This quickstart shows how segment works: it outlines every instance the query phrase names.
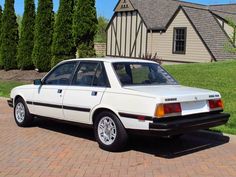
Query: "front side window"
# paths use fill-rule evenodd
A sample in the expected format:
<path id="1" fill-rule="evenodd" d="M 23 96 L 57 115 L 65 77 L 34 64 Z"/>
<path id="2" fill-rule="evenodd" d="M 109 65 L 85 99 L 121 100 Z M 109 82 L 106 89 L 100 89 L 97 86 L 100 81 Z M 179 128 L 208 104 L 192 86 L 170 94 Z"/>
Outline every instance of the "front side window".
<path id="1" fill-rule="evenodd" d="M 71 80 L 76 66 L 77 65 L 76 62 L 68 62 L 70 63 L 65 63 L 60 65 L 57 67 L 48 75 L 44 81 L 44 85 L 70 85 Z"/>
<path id="2" fill-rule="evenodd" d="M 105 87 L 109 84 L 108 83 L 105 70 L 101 62 L 81 62 L 77 70 L 73 79 L 72 85 L 77 86 L 92 86 Z"/>
<path id="3" fill-rule="evenodd" d="M 116 73 L 120 81 L 123 86 L 127 86 L 150 85 L 174 85 L 178 84 L 173 77 L 166 72 L 160 65 L 153 63 L 135 63 L 123 62 L 121 63 L 114 63 L 113 66 Z"/>
<path id="4" fill-rule="evenodd" d="M 185 54 L 186 52 L 186 38 L 187 28 L 174 28 L 174 32 L 173 47 L 173 53 L 176 54 Z"/>

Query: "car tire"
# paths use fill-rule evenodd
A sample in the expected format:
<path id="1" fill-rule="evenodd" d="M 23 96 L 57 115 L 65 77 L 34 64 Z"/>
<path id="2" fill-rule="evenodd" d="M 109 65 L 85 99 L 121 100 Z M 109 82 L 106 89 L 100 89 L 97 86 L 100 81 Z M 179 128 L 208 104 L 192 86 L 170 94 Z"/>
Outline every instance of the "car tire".
<path id="1" fill-rule="evenodd" d="M 27 127 L 31 125 L 33 121 L 33 117 L 29 112 L 28 108 L 25 102 L 22 98 L 18 98 L 15 102 L 14 111 L 14 116 L 16 124 L 20 127 Z"/>
<path id="2" fill-rule="evenodd" d="M 128 137 L 128 135 L 123 125 L 117 116 L 110 112 L 106 111 L 101 113 L 96 117 L 94 124 L 94 127 L 95 137 L 98 143 L 100 148 L 107 151 L 115 152 L 122 151 L 125 147 L 127 143 Z"/>

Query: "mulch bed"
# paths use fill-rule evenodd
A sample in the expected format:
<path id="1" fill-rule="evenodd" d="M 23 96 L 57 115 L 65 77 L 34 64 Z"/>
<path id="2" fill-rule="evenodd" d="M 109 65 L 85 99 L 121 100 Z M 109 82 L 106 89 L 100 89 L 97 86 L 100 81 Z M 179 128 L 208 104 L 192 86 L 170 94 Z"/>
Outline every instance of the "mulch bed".
<path id="1" fill-rule="evenodd" d="M 0 70 L 0 80 L 3 81 L 14 81 L 28 83 L 32 83 L 33 80 L 38 79 L 39 79 L 45 76 L 46 73 L 40 73 L 36 71 L 32 70 L 27 71 L 17 70 L 12 70 L 8 71 Z"/>

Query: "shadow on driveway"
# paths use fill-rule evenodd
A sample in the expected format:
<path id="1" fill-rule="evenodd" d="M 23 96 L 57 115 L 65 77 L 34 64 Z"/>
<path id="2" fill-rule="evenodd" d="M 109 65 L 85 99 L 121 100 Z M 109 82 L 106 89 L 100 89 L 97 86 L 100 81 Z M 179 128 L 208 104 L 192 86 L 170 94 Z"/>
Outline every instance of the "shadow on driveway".
<path id="1" fill-rule="evenodd" d="M 182 137 L 174 139 L 161 138 L 153 136 L 130 135 L 129 142 L 126 151 L 132 150 L 154 155 L 158 157 L 166 158 L 168 159 L 175 158 L 190 154 L 207 149 L 222 145 L 229 142 L 229 137 L 224 135 L 220 133 L 213 133 L 209 131 L 200 131 L 184 135 Z M 49 119 L 37 119 L 35 122 L 35 126 L 52 131 L 61 133 L 80 138 L 85 139 L 92 141 L 96 141 L 95 140 L 93 132 L 93 129 L 89 128 L 86 128 L 79 126 L 68 124 L 63 123 Z"/>
<path id="2" fill-rule="evenodd" d="M 131 141 L 130 149 L 146 153 L 155 155 L 156 156 L 170 159 L 190 154 L 207 149 L 222 145 L 229 142 L 229 137 L 223 135 L 223 134 L 208 132 L 210 131 L 198 131 L 196 132 L 187 134 L 175 139 L 169 139 L 153 137 L 135 137 L 131 139 L 132 143 Z"/>

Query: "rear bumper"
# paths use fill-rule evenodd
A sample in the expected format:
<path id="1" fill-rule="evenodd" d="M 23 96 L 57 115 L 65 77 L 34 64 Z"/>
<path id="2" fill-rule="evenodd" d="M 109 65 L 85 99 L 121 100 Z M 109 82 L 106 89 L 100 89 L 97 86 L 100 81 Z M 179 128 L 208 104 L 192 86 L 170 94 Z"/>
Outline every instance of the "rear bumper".
<path id="1" fill-rule="evenodd" d="M 149 124 L 149 130 L 160 136 L 170 136 L 189 132 L 202 129 L 206 129 L 225 124 L 229 120 L 230 114 L 224 113 L 215 113 L 213 114 L 203 114 L 180 117 L 172 119 L 164 120 L 157 121 Z"/>
<path id="2" fill-rule="evenodd" d="M 13 107 L 13 99 L 8 99 L 7 102 L 9 106 L 9 107 Z"/>

